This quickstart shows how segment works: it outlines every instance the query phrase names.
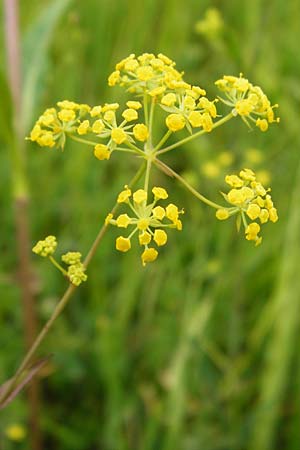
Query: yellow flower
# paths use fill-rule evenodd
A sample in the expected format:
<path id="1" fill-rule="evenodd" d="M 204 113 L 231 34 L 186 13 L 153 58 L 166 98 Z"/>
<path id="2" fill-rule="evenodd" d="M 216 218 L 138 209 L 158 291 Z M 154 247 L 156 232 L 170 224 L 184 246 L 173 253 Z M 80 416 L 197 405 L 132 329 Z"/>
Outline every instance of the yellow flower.
<path id="1" fill-rule="evenodd" d="M 116 117 L 115 115 L 115 111 L 113 110 L 109 110 L 105 111 L 105 112 L 103 116 L 104 120 L 110 123 L 113 123 L 114 122 Z"/>
<path id="2" fill-rule="evenodd" d="M 166 88 L 165 86 L 159 86 L 149 91 L 149 95 L 152 97 L 155 97 L 161 95 L 165 92 Z"/>
<path id="3" fill-rule="evenodd" d="M 208 113 L 204 113 L 202 116 L 202 125 L 203 129 L 207 132 L 210 132 L 212 130 L 213 126 L 213 122 L 210 114 Z"/>
<path id="4" fill-rule="evenodd" d="M 139 67 L 136 72 L 137 76 L 138 79 L 142 81 L 147 81 L 151 79 L 154 75 L 154 71 L 153 71 L 152 67 L 148 66 L 142 67 L 144 66 L 140 67 Z"/>
<path id="5" fill-rule="evenodd" d="M 110 157 L 111 153 L 109 150 L 108 146 L 103 144 L 97 144 L 94 149 L 94 155 L 97 159 L 102 160 L 108 160 Z"/>
<path id="6" fill-rule="evenodd" d="M 270 207 L 269 214 L 270 220 L 275 223 L 276 221 L 277 223 L 278 217 L 278 216 L 276 208 L 272 207 L 271 209 Z"/>
<path id="7" fill-rule="evenodd" d="M 139 241 L 140 245 L 148 245 L 151 241 L 151 235 L 150 233 L 146 231 L 141 231 L 143 232 L 139 234 Z"/>
<path id="8" fill-rule="evenodd" d="M 245 100 L 240 100 L 236 102 L 235 107 L 235 109 L 239 115 L 243 116 L 244 115 L 249 115 L 252 111 L 254 109 L 252 104 L 251 103 L 248 99 L 243 99 Z"/>
<path id="9" fill-rule="evenodd" d="M 154 187 L 152 190 L 152 192 L 154 195 L 156 199 L 164 199 L 168 198 L 168 194 L 166 190 L 163 188 L 158 187 Z"/>
<path id="10" fill-rule="evenodd" d="M 166 208 L 166 214 L 167 218 L 168 218 L 175 223 L 177 222 L 179 215 L 178 207 L 171 203 Z"/>
<path id="11" fill-rule="evenodd" d="M 260 225 L 254 221 L 247 226 L 245 232 L 247 241 L 248 240 L 256 240 L 257 238 L 257 236 L 260 230 Z"/>
<path id="12" fill-rule="evenodd" d="M 96 134 L 99 134 L 104 130 L 105 126 L 102 120 L 100 119 L 96 120 L 93 124 L 92 128 L 92 132 Z"/>
<path id="13" fill-rule="evenodd" d="M 253 204 L 253 203 L 248 206 L 246 213 L 251 220 L 253 220 L 257 219 L 260 215 L 261 210 L 259 206 L 257 204 Z"/>
<path id="14" fill-rule="evenodd" d="M 127 122 L 135 120 L 138 118 L 138 114 L 136 110 L 131 108 L 124 110 L 124 113 L 123 111 L 122 116 Z"/>
<path id="15" fill-rule="evenodd" d="M 262 241 L 262 237 L 257 236 L 260 230 L 260 226 L 257 222 L 253 222 L 248 225 L 246 215 L 253 221 L 258 219 L 262 225 L 263 224 L 269 221 L 276 222 L 278 219 L 277 211 L 269 194 L 270 189 L 265 189 L 263 185 L 257 181 L 255 173 L 250 169 L 245 169 L 240 171 L 239 176 L 235 175 L 226 176 L 225 180 L 229 185 L 238 187 L 230 190 L 227 195 L 223 194 L 227 201 L 233 205 L 235 205 L 235 208 L 231 208 L 227 213 L 224 213 L 224 219 L 230 215 L 239 214 L 245 229 L 246 240 L 254 241 L 256 246 L 260 245 Z M 223 210 L 219 209 L 216 214 L 217 218 L 221 220 L 223 219 Z"/>
<path id="16" fill-rule="evenodd" d="M 165 95 L 164 95 L 161 100 L 161 104 L 169 107 L 174 105 L 175 104 L 177 99 L 175 94 L 173 93 L 169 93 Z"/>
<path id="17" fill-rule="evenodd" d="M 131 247 L 131 243 L 129 238 L 126 238 L 122 236 L 119 236 L 116 240 L 116 249 L 123 252 L 127 252 Z"/>
<path id="18" fill-rule="evenodd" d="M 122 227 L 127 228 L 130 223 L 131 220 L 127 214 L 120 214 L 116 220 L 116 223 L 118 227 Z"/>
<path id="19" fill-rule="evenodd" d="M 111 132 L 111 137 L 113 141 L 117 144 L 121 144 L 127 140 L 127 136 L 125 132 L 122 128 L 114 128 Z"/>
<path id="20" fill-rule="evenodd" d="M 30 137 L 31 141 L 36 141 L 41 134 L 42 132 L 42 130 L 39 124 L 36 124 L 33 128 L 30 134 Z"/>
<path id="21" fill-rule="evenodd" d="M 76 115 L 74 111 L 70 109 L 62 109 L 62 110 L 58 112 L 58 115 L 59 119 L 63 121 L 63 122 L 67 122 L 71 121 L 75 119 Z"/>
<path id="22" fill-rule="evenodd" d="M 143 231 L 147 230 L 150 224 L 150 218 L 140 218 L 137 223 L 137 227 L 138 229 Z"/>
<path id="23" fill-rule="evenodd" d="M 146 248 L 142 254 L 141 257 L 143 266 L 145 266 L 147 263 L 152 262 L 157 259 L 158 253 L 154 248 Z"/>
<path id="24" fill-rule="evenodd" d="M 68 109 L 73 110 L 77 109 L 80 106 L 76 103 L 68 100 L 63 100 L 65 101 L 61 101 L 57 102 L 57 104 L 60 108 L 64 109 Z"/>
<path id="25" fill-rule="evenodd" d="M 229 213 L 227 209 L 225 208 L 221 208 L 216 211 L 216 216 L 218 220 L 225 220 L 229 217 Z"/>
<path id="26" fill-rule="evenodd" d="M 68 252 L 61 257 L 61 258 L 63 262 L 67 264 L 72 265 L 80 263 L 80 262 L 82 255 L 80 252 Z"/>
<path id="27" fill-rule="evenodd" d="M 111 223 L 109 222 L 113 219 L 113 215 L 114 214 L 110 213 L 106 216 L 105 221 L 105 226 L 107 226 Z"/>
<path id="28" fill-rule="evenodd" d="M 241 191 L 242 190 L 235 189 L 233 189 L 228 192 L 227 197 L 229 202 L 235 205 L 241 205 L 244 201 L 244 197 Z"/>
<path id="29" fill-rule="evenodd" d="M 235 188 L 237 188 L 242 187 L 244 183 L 243 180 L 236 175 L 227 175 L 225 178 L 226 183 Z"/>
<path id="30" fill-rule="evenodd" d="M 142 104 L 138 101 L 127 101 L 126 104 L 128 107 L 129 108 L 137 110 L 141 108 L 142 108 Z"/>
<path id="31" fill-rule="evenodd" d="M 147 140 L 149 136 L 149 132 L 147 126 L 143 124 L 138 124 L 134 126 L 133 131 L 134 137 L 139 141 L 143 142 Z"/>
<path id="32" fill-rule="evenodd" d="M 162 220 L 165 216 L 166 215 L 165 210 L 164 208 L 160 206 L 156 206 L 152 211 L 154 218 L 159 219 L 157 220 Z"/>
<path id="33" fill-rule="evenodd" d="M 19 442 L 23 441 L 25 439 L 26 435 L 26 431 L 24 427 L 22 425 L 18 424 L 12 424 L 5 429 L 5 434 L 8 439 L 12 441 Z"/>
<path id="34" fill-rule="evenodd" d="M 77 263 L 69 266 L 68 271 L 68 276 L 70 281 L 73 285 L 78 286 L 83 282 L 87 280 L 87 275 L 85 274 L 85 270 L 86 270 L 83 264 L 81 263 Z"/>
<path id="35" fill-rule="evenodd" d="M 268 121 L 266 119 L 262 119 L 258 118 L 256 121 L 256 125 L 260 130 L 264 132 L 268 130 Z"/>
<path id="36" fill-rule="evenodd" d="M 127 187 L 129 186 L 125 186 L 125 188 L 118 196 L 117 203 L 124 203 L 128 202 L 128 198 L 129 199 L 131 195 L 131 190 Z"/>
<path id="37" fill-rule="evenodd" d="M 144 189 L 140 189 L 133 193 L 133 199 L 135 203 L 139 204 L 147 200 L 147 193 Z"/>
<path id="38" fill-rule="evenodd" d="M 202 119 L 202 114 L 198 111 L 193 111 L 189 114 L 188 119 L 189 121 L 192 126 L 192 127 L 196 128 L 197 127 L 201 127 L 203 122 Z"/>
<path id="39" fill-rule="evenodd" d="M 100 115 L 102 110 L 102 107 L 100 106 L 95 106 L 91 109 L 90 113 L 91 117 L 96 117 Z"/>
<path id="40" fill-rule="evenodd" d="M 158 246 L 162 246 L 166 244 L 167 240 L 167 235 L 165 231 L 160 229 L 156 229 L 154 233 L 154 238 L 153 238 L 155 242 Z"/>
<path id="41" fill-rule="evenodd" d="M 121 71 L 117 70 L 115 71 L 109 76 L 108 81 L 108 85 L 112 87 L 113 86 L 114 86 L 119 82 L 120 78 L 120 72 Z"/>
<path id="42" fill-rule="evenodd" d="M 51 255 L 55 252 L 57 245 L 57 241 L 55 236 L 50 235 L 43 240 L 38 241 L 36 245 L 32 248 L 32 251 L 37 254 L 44 257 L 47 257 Z"/>
<path id="43" fill-rule="evenodd" d="M 80 123 L 79 128 L 78 126 L 77 131 L 79 135 L 83 135 L 87 133 L 89 129 L 90 123 L 89 125 L 89 120 L 84 120 L 84 121 Z"/>
<path id="44" fill-rule="evenodd" d="M 55 144 L 54 136 L 53 135 L 51 132 L 44 132 L 37 138 L 37 142 L 40 146 L 44 146 L 52 148 Z"/>
<path id="45" fill-rule="evenodd" d="M 166 124 L 170 131 L 175 132 L 180 130 L 184 128 L 186 124 L 184 117 L 182 114 L 170 114 L 166 119 Z"/>

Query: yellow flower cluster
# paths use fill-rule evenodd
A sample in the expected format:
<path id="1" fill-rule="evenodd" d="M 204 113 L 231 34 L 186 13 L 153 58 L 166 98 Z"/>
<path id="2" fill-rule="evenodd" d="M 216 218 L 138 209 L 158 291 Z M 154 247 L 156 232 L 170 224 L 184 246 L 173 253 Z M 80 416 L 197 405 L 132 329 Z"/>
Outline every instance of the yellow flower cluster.
<path id="1" fill-rule="evenodd" d="M 31 131 L 29 139 L 34 142 L 36 142 L 43 147 L 51 147 L 64 148 L 67 133 L 74 133 L 77 122 L 89 112 L 90 106 L 83 104 L 79 104 L 68 100 L 64 100 L 57 103 L 58 108 L 48 108 L 39 118 Z"/>
<path id="2" fill-rule="evenodd" d="M 160 100 L 160 106 L 169 113 L 166 119 L 166 125 L 170 131 L 175 132 L 187 127 L 188 131 L 192 134 L 192 128 L 197 128 L 202 127 L 205 131 L 210 132 L 213 126 L 213 118 L 216 118 L 217 112 L 215 104 L 216 100 L 210 101 L 205 97 L 206 91 L 197 86 L 189 86 L 180 92 L 170 92 L 164 95 Z"/>
<path id="3" fill-rule="evenodd" d="M 32 249 L 33 252 L 43 257 L 47 257 L 51 255 L 55 252 L 57 245 L 57 241 L 55 236 L 50 235 L 43 240 L 39 240 L 35 246 Z"/>
<path id="4" fill-rule="evenodd" d="M 223 194 L 225 199 L 233 206 L 229 208 L 221 208 L 217 210 L 216 217 L 220 220 L 224 220 L 233 215 L 237 214 L 241 215 L 245 230 L 246 239 L 255 241 L 255 245 L 259 245 L 263 239 L 258 234 L 261 228 L 260 225 L 270 221 L 275 223 L 278 219 L 278 215 L 270 194 L 270 189 L 266 189 L 261 183 L 257 181 L 255 173 L 250 169 L 242 169 L 238 175 L 227 175 L 225 178 L 226 183 L 231 186 L 231 190 L 227 194 Z M 252 222 L 248 225 L 247 216 Z M 257 219 L 261 223 L 253 222 Z"/>
<path id="5" fill-rule="evenodd" d="M 86 119 L 80 123 L 77 129 L 77 133 L 80 135 L 85 135 L 88 133 L 92 133 L 101 139 L 105 139 L 106 143 L 104 144 L 100 143 L 95 145 L 94 152 L 95 157 L 100 160 L 109 159 L 116 147 L 126 142 L 134 144 L 136 140 L 140 142 L 145 142 L 148 138 L 149 134 L 147 126 L 142 123 L 131 124 L 139 119 L 139 109 L 142 108 L 142 104 L 138 101 L 128 101 L 124 110 L 121 115 L 123 120 L 118 124 L 116 113 L 120 106 L 118 103 L 106 104 L 102 106 L 94 106 L 90 111 L 91 120 Z"/>
<path id="6" fill-rule="evenodd" d="M 114 72 L 109 76 L 108 81 L 109 86 L 119 85 L 127 88 L 129 92 L 136 94 L 143 94 L 147 93 L 151 96 L 155 97 L 164 93 L 168 89 L 174 89 L 182 86 L 182 74 L 175 69 L 175 62 L 166 56 L 160 53 L 157 56 L 151 53 L 145 53 L 137 57 L 133 53 L 124 59 L 117 64 Z"/>
<path id="7" fill-rule="evenodd" d="M 42 240 L 38 241 L 38 243 L 33 247 L 32 251 L 37 254 L 44 257 L 50 257 L 50 261 L 66 276 L 67 276 L 72 284 L 78 287 L 82 282 L 87 280 L 87 276 L 85 273 L 85 267 L 81 260 L 82 256 L 80 252 L 68 252 L 61 257 L 62 261 L 69 266 L 67 271 L 54 259 L 53 255 L 57 247 L 57 240 L 55 236 L 49 236 Z"/>
<path id="8" fill-rule="evenodd" d="M 80 252 L 69 252 L 63 255 L 62 256 L 62 261 L 69 265 L 67 273 L 67 275 L 70 281 L 73 285 L 78 286 L 83 282 L 87 280 L 87 276 L 85 273 L 85 268 L 82 262 L 81 263 L 81 258 L 82 256 Z"/>
<path id="9" fill-rule="evenodd" d="M 259 86 L 253 86 L 245 77 L 244 79 L 241 73 L 239 77 L 231 76 L 225 76 L 215 82 L 218 88 L 225 94 L 226 98 L 219 97 L 222 102 L 233 108 L 232 113 L 234 116 L 240 115 L 246 124 L 250 126 L 248 120 L 252 121 L 262 131 L 266 131 L 270 123 L 279 122 L 280 118 L 275 118 L 273 109 L 279 106 L 277 104 L 272 106 L 268 98 Z"/>
<path id="10" fill-rule="evenodd" d="M 106 224 L 111 224 L 121 228 L 126 228 L 132 224 L 134 228 L 128 237 L 120 236 L 116 239 L 116 249 L 122 252 L 127 252 L 131 247 L 131 239 L 134 234 L 138 233 L 138 240 L 140 245 L 145 247 L 141 257 L 144 266 L 148 263 L 154 261 L 158 255 L 158 251 L 153 247 L 149 246 L 152 240 L 158 247 L 165 245 L 167 241 L 167 237 L 166 228 L 174 228 L 178 230 L 182 230 L 182 223 L 179 217 L 184 211 L 179 211 L 178 207 L 171 203 L 165 208 L 161 206 L 157 206 L 157 201 L 168 199 L 168 193 L 164 188 L 158 187 L 153 187 L 152 192 L 154 197 L 152 203 L 147 204 L 148 196 L 147 192 L 143 189 L 139 189 L 133 193 L 126 185 L 124 189 L 118 196 L 117 202 L 127 204 L 136 217 L 131 217 L 126 214 L 121 214 L 115 220 L 111 214 L 107 215 Z M 167 218 L 167 222 L 162 221 Z"/>

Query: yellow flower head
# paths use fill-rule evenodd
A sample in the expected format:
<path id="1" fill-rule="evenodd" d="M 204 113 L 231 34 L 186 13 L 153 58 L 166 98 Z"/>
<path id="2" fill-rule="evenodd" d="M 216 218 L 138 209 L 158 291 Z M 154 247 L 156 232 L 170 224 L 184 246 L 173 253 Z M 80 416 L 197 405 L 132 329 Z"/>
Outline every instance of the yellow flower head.
<path id="1" fill-rule="evenodd" d="M 220 90 L 225 93 L 226 97 L 224 98 L 220 97 L 221 101 L 227 105 L 232 107 L 232 115 L 240 115 L 244 122 L 250 127 L 250 122 L 254 122 L 257 127 L 262 131 L 266 131 L 270 123 L 279 122 L 279 118 L 274 118 L 274 110 L 278 105 L 271 106 L 270 101 L 259 86 L 254 86 L 245 78 L 240 73 L 240 77 L 230 76 L 225 76 L 215 83 Z"/>
<path id="2" fill-rule="evenodd" d="M 85 273 L 85 268 L 83 264 L 79 262 L 69 266 L 68 271 L 68 276 L 70 281 L 73 285 L 78 286 L 83 282 L 87 280 L 87 276 Z"/>
<path id="3" fill-rule="evenodd" d="M 87 134 L 88 131 L 90 126 L 89 120 L 84 120 L 84 121 L 80 123 L 79 127 L 77 129 L 78 134 L 81 135 Z"/>
<path id="4" fill-rule="evenodd" d="M 111 153 L 109 150 L 108 146 L 103 144 L 97 144 L 94 149 L 94 155 L 97 159 L 102 160 L 108 160 L 110 157 Z"/>
<path id="5" fill-rule="evenodd" d="M 109 77 L 108 82 L 110 86 L 114 86 L 117 84 L 128 89 L 130 92 L 138 95 L 143 94 L 148 94 L 153 97 L 161 96 L 168 88 L 172 88 L 174 82 L 182 81 L 182 74 L 175 69 L 175 63 L 163 54 L 156 55 L 148 53 L 145 53 L 137 57 L 133 53 L 121 61 L 116 65 L 116 69 Z"/>
<path id="6" fill-rule="evenodd" d="M 145 266 L 147 263 L 155 261 L 157 259 L 158 253 L 156 249 L 152 248 L 146 248 L 142 254 L 141 257 L 143 266 Z"/>
<path id="7" fill-rule="evenodd" d="M 70 265 L 72 265 L 80 263 L 81 259 L 82 256 L 80 252 L 67 252 L 66 254 L 62 255 L 62 261 L 67 264 Z"/>
<path id="8" fill-rule="evenodd" d="M 125 131 L 121 128 L 113 128 L 111 132 L 111 137 L 113 141 L 117 144 L 121 144 L 127 140 L 127 136 Z"/>
<path id="9" fill-rule="evenodd" d="M 123 111 L 122 116 L 127 122 L 136 120 L 138 118 L 138 114 L 136 110 L 132 108 L 129 108 Z"/>
<path id="10" fill-rule="evenodd" d="M 37 254 L 44 257 L 47 257 L 51 255 L 55 252 L 57 245 L 57 241 L 55 236 L 50 235 L 43 240 L 38 241 L 36 245 L 32 248 L 32 251 Z"/>
<path id="11" fill-rule="evenodd" d="M 144 189 L 140 189 L 133 193 L 133 199 L 135 203 L 139 204 L 147 200 L 147 193 Z"/>
<path id="12" fill-rule="evenodd" d="M 147 126 L 144 124 L 138 124 L 134 126 L 133 131 L 134 136 L 137 140 L 141 142 L 145 142 L 148 138 L 149 136 L 149 132 Z"/>
<path id="13" fill-rule="evenodd" d="M 270 189 L 267 189 L 257 180 L 256 175 L 252 170 L 247 168 L 240 171 L 238 175 L 227 175 L 225 178 L 226 183 L 232 188 L 227 194 L 223 194 L 226 200 L 231 204 L 231 208 L 221 208 L 217 210 L 216 217 L 220 220 L 224 220 L 231 216 L 236 214 L 241 216 L 245 229 L 245 235 L 247 240 L 255 241 L 255 245 L 259 245 L 263 239 L 257 235 L 261 229 L 260 225 L 270 221 L 275 223 L 278 219 L 277 211 L 269 193 Z M 248 226 L 247 218 L 252 221 Z M 255 222 L 256 219 L 259 223 Z"/>
<path id="14" fill-rule="evenodd" d="M 128 202 L 129 199 L 131 195 L 131 190 L 127 187 L 129 186 L 125 186 L 125 189 L 121 192 L 120 193 L 117 200 L 118 203 L 124 203 Z"/>
<path id="15" fill-rule="evenodd" d="M 154 197 L 152 203 L 147 204 L 148 197 L 147 192 L 143 189 L 139 189 L 133 193 L 131 203 L 131 191 L 125 186 L 125 190 L 120 193 L 118 199 L 118 203 L 126 202 L 136 216 L 132 217 L 126 214 L 121 214 L 115 219 L 111 216 L 107 216 L 107 222 L 118 227 L 128 228 L 130 226 L 134 226 L 128 237 L 119 236 L 116 241 L 116 249 L 123 252 L 128 251 L 131 247 L 131 238 L 137 231 L 138 237 L 138 241 L 140 245 L 145 247 L 142 257 L 143 265 L 156 259 L 158 254 L 156 249 L 147 247 L 152 240 L 159 248 L 167 243 L 167 238 L 166 228 L 175 228 L 178 230 L 182 230 L 182 224 L 178 217 L 182 213 L 175 204 L 169 204 L 165 210 L 162 206 L 157 206 L 157 202 L 164 200 L 168 197 L 167 191 L 161 187 L 153 187 L 152 192 Z"/>
<path id="16" fill-rule="evenodd" d="M 129 238 L 126 238 L 122 236 L 119 236 L 116 240 L 116 249 L 122 252 L 127 252 L 131 247 L 131 243 Z"/>
<path id="17" fill-rule="evenodd" d="M 185 127 L 186 123 L 184 116 L 181 114 L 170 114 L 166 119 L 166 124 L 170 131 L 174 132 L 182 130 Z"/>

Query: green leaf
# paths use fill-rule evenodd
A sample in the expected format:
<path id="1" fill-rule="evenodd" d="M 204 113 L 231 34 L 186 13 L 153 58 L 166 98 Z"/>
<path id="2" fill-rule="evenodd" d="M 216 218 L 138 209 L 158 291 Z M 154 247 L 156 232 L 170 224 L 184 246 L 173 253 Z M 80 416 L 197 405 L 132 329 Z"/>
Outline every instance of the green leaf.
<path id="1" fill-rule="evenodd" d="M 25 136 L 31 125 L 35 106 L 37 105 L 40 92 L 43 88 L 43 82 L 48 64 L 48 51 L 55 33 L 56 26 L 72 0 L 56 0 L 44 9 L 42 13 L 27 32 L 23 40 L 23 46 L 22 50 L 23 60 L 23 72 L 24 76 L 23 85 L 22 112 L 21 118 L 22 122 L 22 131 Z"/>

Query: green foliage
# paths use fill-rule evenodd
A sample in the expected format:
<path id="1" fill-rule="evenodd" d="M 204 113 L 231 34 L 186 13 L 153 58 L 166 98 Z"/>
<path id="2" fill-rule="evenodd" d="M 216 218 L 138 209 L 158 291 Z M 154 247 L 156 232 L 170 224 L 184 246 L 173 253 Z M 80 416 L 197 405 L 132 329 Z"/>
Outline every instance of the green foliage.
<path id="1" fill-rule="evenodd" d="M 156 263 L 145 268 L 137 266 L 138 249 L 122 256 L 114 250 L 115 229 L 108 232 L 88 272 L 89 280 L 81 287 L 43 346 L 42 353 L 54 353 L 51 375 L 42 379 L 43 403 L 41 422 L 47 450 L 85 450 L 89 449 L 120 450 L 255 450 L 298 449 L 299 443 L 299 305 L 299 164 L 300 137 L 298 132 L 300 60 L 298 46 L 298 22 L 299 0 L 275 0 L 270 7 L 260 0 L 218 2 L 224 25 L 215 36 L 195 33 L 195 25 L 214 4 L 210 1 L 109 0 L 63 1 L 23 1 L 21 14 L 24 49 L 23 130 L 26 135 L 37 114 L 63 98 L 97 104 L 125 95 L 118 88 L 108 89 L 106 79 L 117 61 L 132 52 L 151 51 L 168 53 L 186 73 L 187 80 L 202 85 L 212 98 L 216 93 L 212 82 L 224 74 L 243 74 L 262 87 L 272 101 L 280 104 L 281 123 L 264 134 L 254 129 L 251 133 L 240 120 L 231 123 L 165 157 L 179 173 L 184 173 L 212 199 L 220 201 L 219 191 L 224 191 L 223 168 L 218 162 L 218 175 L 208 178 L 203 168 L 207 162 L 216 162 L 223 151 L 233 153 L 232 173 L 246 164 L 251 168 L 270 169 L 272 193 L 278 207 L 280 221 L 266 229 L 263 245 L 256 249 L 237 235 L 234 221 L 217 222 L 212 211 L 188 196 L 175 182 L 156 171 L 157 184 L 165 186 L 176 204 L 185 208 L 182 232 L 172 236 Z M 49 234 L 57 235 L 63 252 L 74 248 L 86 253 L 120 189 L 136 169 L 134 160 L 129 168 L 121 154 L 104 163 L 96 160 L 88 148 L 70 142 L 63 152 L 42 149 L 32 144 L 26 147 L 28 162 L 27 172 L 31 195 L 31 228 L 34 242 Z M 2 75 L 0 81 L 1 104 L 0 108 L 2 149 L 0 154 L 1 206 L 0 319 L 0 377 L 4 380 L 10 377 L 22 355 L 22 320 L 17 283 L 13 208 L 8 190 L 13 175 L 7 154 L 7 136 L 11 133 L 10 102 Z M 42 260 L 32 255 L 40 324 L 47 319 L 65 288 L 63 277 Z M 4 437 L 4 430 L 12 423 L 26 423 L 26 404 L 23 396 L 0 415 L 0 439 L 8 450 L 16 447 Z M 252 163 L 245 155 L 250 148 L 258 148 L 264 156 L 261 162 Z M 25 440 L 19 448 L 29 448 Z"/>

